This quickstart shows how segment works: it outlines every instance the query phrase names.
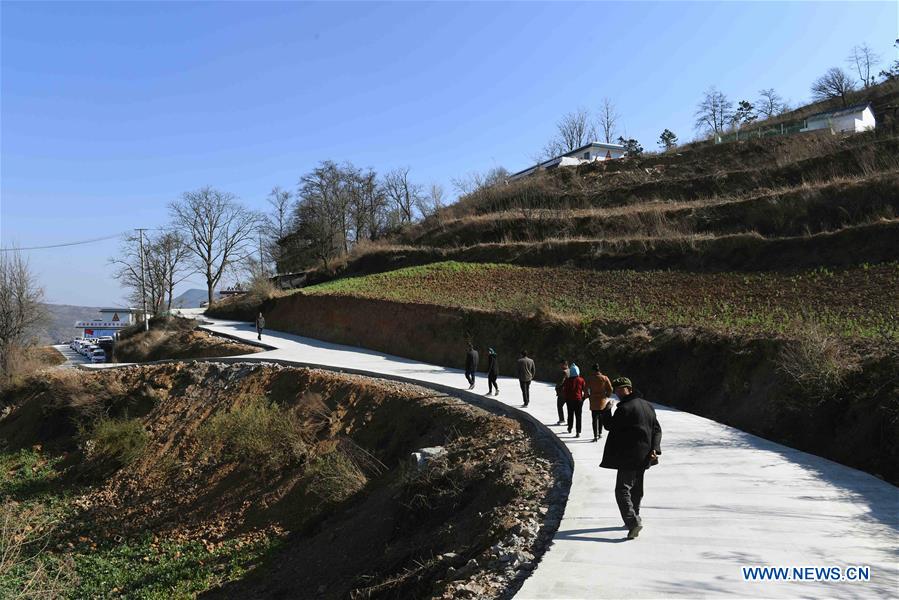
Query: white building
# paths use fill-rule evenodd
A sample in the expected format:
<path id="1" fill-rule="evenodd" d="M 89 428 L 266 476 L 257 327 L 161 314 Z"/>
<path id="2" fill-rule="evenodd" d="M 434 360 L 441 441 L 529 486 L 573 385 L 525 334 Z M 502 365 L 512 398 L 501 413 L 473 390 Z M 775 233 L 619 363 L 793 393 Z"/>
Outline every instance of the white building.
<path id="1" fill-rule="evenodd" d="M 829 129 L 834 133 L 849 132 L 862 132 L 875 129 L 876 123 L 870 103 L 856 105 L 844 108 L 815 114 L 806 118 L 805 125 L 800 131 L 801 132 Z"/>
<path id="2" fill-rule="evenodd" d="M 137 310 L 130 308 L 100 308 L 101 318 L 90 321 L 79 321 L 75 322 L 75 327 L 83 330 L 82 337 L 89 337 L 116 336 L 118 331 L 133 324 L 136 320 Z"/>
<path id="3" fill-rule="evenodd" d="M 591 142 L 581 147 L 533 166 L 513 174 L 509 176 L 509 182 L 529 175 L 541 169 L 550 169 L 562 166 L 575 166 L 589 162 L 602 161 L 621 158 L 625 156 L 625 146 L 618 144 Z"/>

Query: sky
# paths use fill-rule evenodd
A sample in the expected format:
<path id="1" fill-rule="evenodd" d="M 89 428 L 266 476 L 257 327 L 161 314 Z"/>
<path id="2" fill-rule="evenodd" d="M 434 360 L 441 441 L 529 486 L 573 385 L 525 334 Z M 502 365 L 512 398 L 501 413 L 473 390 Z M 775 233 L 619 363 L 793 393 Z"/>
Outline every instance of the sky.
<path id="1" fill-rule="evenodd" d="M 758 90 L 772 87 L 795 104 L 808 101 L 810 83 L 831 66 L 843 66 L 852 46 L 866 42 L 888 62 L 898 58 L 891 44 L 899 35 L 898 2 L 756 3 L 607 2 L 499 3 L 237 3 L 47 3 L 0 2 L 0 247 L 29 247 L 98 238 L 138 228 L 164 227 L 168 219 L 167 205 L 185 192 L 209 185 L 237 195 L 248 207 L 261 210 L 273 185 L 295 190 L 297 180 L 323 160 L 347 161 L 383 172 L 403 165 L 421 185 L 442 184 L 453 199 L 451 178 L 500 166 L 515 171 L 525 168 L 553 133 L 558 117 L 581 106 L 594 111 L 604 97 L 612 98 L 620 114 L 622 132 L 654 150 L 660 131 L 669 127 L 684 141 L 694 137 L 693 112 L 704 91 L 713 85 L 735 100 L 756 98 Z M 117 304 L 125 297 L 108 263 L 120 243 L 115 240 L 26 253 L 49 302 L 93 306 Z M 197 275 L 180 287 L 205 287 Z"/>

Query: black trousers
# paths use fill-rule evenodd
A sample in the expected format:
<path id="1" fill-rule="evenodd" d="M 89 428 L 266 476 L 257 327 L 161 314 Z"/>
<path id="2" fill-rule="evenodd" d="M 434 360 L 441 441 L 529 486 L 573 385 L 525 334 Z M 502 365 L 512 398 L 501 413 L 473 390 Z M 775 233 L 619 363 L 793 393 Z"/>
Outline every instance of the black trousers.
<path id="1" fill-rule="evenodd" d="M 498 374 L 494 372 L 490 372 L 488 375 L 488 393 L 490 393 L 495 389 L 498 393 L 498 387 L 497 382 Z"/>
<path id="2" fill-rule="evenodd" d="M 582 426 L 582 411 L 584 400 L 567 401 L 568 409 L 568 431 L 571 432 L 575 421 L 576 421 L 576 433 L 580 434 Z"/>
<path id="3" fill-rule="evenodd" d="M 469 384 L 470 385 L 474 385 L 475 381 L 475 372 L 466 370 L 465 375 L 466 378 Z"/>
<path id="4" fill-rule="evenodd" d="M 523 402 L 526 407 L 529 403 L 529 390 L 531 383 L 530 381 L 524 381 L 520 380 L 520 387 L 522 392 Z"/>
<path id="5" fill-rule="evenodd" d="M 616 479 L 615 496 L 624 523 L 628 528 L 642 523 L 639 513 L 640 505 L 643 495 L 643 482 L 645 469 L 637 470 L 618 470 Z"/>
<path id="6" fill-rule="evenodd" d="M 602 437 L 601 410 L 591 410 L 592 428 L 593 430 L 594 438 Z"/>
<path id="7" fill-rule="evenodd" d="M 561 395 L 557 395 L 557 400 L 558 422 L 563 423 L 566 421 L 564 409 L 566 405 L 566 401 L 564 399 Z"/>

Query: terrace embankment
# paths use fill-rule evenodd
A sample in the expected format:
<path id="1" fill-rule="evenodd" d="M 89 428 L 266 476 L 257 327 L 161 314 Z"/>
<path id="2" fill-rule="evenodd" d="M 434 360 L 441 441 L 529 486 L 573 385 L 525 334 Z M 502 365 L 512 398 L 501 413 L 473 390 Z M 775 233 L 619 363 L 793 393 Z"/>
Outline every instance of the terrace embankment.
<path id="1" fill-rule="evenodd" d="M 260 351 L 259 347 L 236 342 L 212 335 L 199 329 L 197 321 L 178 317 L 157 317 L 150 320 L 150 329 L 145 331 L 142 325 L 130 327 L 122 332 L 114 348 L 114 362 L 145 362 L 159 360 L 222 357 L 255 353 Z"/>
<path id="2" fill-rule="evenodd" d="M 25 559 L 0 577 L 0 592 L 26 584 L 31 574 L 59 571 L 72 598 L 182 596 L 207 591 L 218 597 L 429 598 L 456 597 L 464 591 L 483 599 L 508 595 L 526 575 L 557 526 L 570 480 L 570 465 L 544 429 L 420 387 L 322 371 L 256 363 L 191 362 L 127 367 L 99 372 L 70 372 L 27 381 L 5 391 L 4 401 L 13 410 L 0 421 L 0 436 L 6 443 L 1 455 L 0 494 L 5 517 L 22 526 L 10 533 L 38 544 L 51 540 L 36 561 Z M 411 454 L 426 447 L 436 451 L 416 464 Z"/>
<path id="3" fill-rule="evenodd" d="M 559 357 L 576 360 L 583 367 L 597 361 L 608 374 L 631 376 L 648 399 L 696 413 L 778 442 L 874 473 L 896 483 L 899 479 L 899 358 L 895 338 L 895 299 L 886 301 L 884 321 L 875 317 L 865 326 L 853 317 L 813 320 L 825 312 L 808 291 L 794 290 L 797 303 L 806 299 L 810 320 L 777 332 L 779 312 L 769 319 L 736 303 L 730 316 L 703 309 L 697 292 L 717 296 L 728 281 L 707 281 L 708 287 L 681 297 L 681 308 L 696 305 L 695 324 L 665 313 L 660 319 L 665 325 L 636 321 L 627 311 L 634 307 L 623 302 L 623 313 L 609 312 L 614 303 L 592 316 L 554 316 L 541 308 L 479 310 L 470 305 L 465 290 L 475 287 L 481 290 L 481 306 L 501 305 L 509 289 L 495 289 L 496 273 L 468 271 L 456 278 L 451 296 L 457 305 L 410 300 L 396 301 L 363 296 L 363 292 L 298 293 L 268 302 L 263 309 L 272 328 L 449 366 L 461 367 L 467 342 L 498 350 L 501 374 L 514 375 L 514 360 L 521 348 L 527 348 L 538 363 L 538 378 L 554 381 Z M 542 289 L 533 282 L 520 279 L 511 283 L 522 287 L 521 292 L 539 297 Z M 768 301 L 776 308 L 779 293 L 776 281 L 769 296 L 756 296 L 761 308 Z M 434 292 L 434 284 L 412 276 L 408 285 Z M 834 331 L 850 323 L 857 328 L 852 335 L 835 336 Z M 636 302 L 642 297 L 638 284 L 626 295 Z M 597 291 L 587 288 L 572 297 L 574 302 Z M 556 281 L 578 276 L 561 270 Z M 395 284 L 374 283 L 392 291 Z M 755 283 L 746 281 L 747 290 L 753 291 Z M 738 299 L 740 290 L 730 290 Z"/>

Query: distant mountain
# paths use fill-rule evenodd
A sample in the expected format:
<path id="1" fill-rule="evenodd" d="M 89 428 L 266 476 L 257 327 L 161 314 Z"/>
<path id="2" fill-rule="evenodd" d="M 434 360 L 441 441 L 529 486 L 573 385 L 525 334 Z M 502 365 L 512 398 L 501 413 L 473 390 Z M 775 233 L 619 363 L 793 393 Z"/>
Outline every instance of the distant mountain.
<path id="1" fill-rule="evenodd" d="M 93 320 L 99 318 L 99 307 L 90 307 L 55 304 L 43 304 L 49 315 L 48 323 L 38 331 L 39 343 L 46 344 L 64 342 L 80 334 L 81 330 L 76 330 L 73 326 L 76 321 L 83 320 Z"/>
<path id="2" fill-rule="evenodd" d="M 172 302 L 172 308 L 200 308 L 203 302 L 206 302 L 208 298 L 207 290 L 195 288 L 186 291 L 174 298 Z M 219 295 L 216 291 L 215 295 L 215 299 L 219 299 Z"/>

